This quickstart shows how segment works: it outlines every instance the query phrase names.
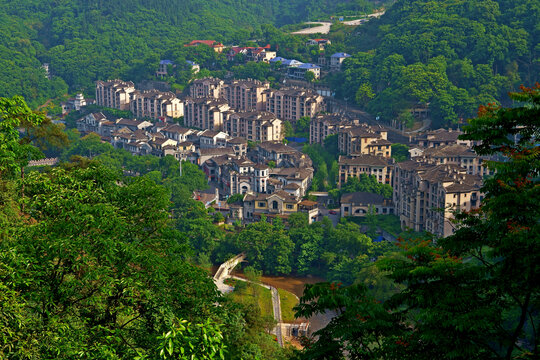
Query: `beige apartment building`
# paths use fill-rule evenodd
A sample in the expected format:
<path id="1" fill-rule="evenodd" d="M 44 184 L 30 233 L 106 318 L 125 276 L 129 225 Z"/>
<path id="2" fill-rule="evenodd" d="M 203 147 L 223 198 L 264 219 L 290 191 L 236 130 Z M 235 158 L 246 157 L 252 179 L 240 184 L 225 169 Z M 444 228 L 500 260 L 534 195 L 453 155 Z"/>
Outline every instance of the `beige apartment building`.
<path id="1" fill-rule="evenodd" d="M 231 108 L 237 111 L 262 111 L 266 110 L 267 93 L 265 91 L 269 89 L 270 85 L 269 83 L 251 79 L 245 80 L 234 80 L 227 82 L 223 90 L 225 98 Z"/>
<path id="2" fill-rule="evenodd" d="M 465 169 L 467 174 L 484 176 L 487 175 L 493 175 L 493 172 L 483 165 L 484 158 L 480 157 L 471 149 L 465 145 L 457 144 L 451 145 L 444 145 L 436 147 L 430 147 L 419 151 L 418 156 L 414 158 L 414 160 L 436 165 L 441 164 L 447 164 L 458 165 Z"/>
<path id="3" fill-rule="evenodd" d="M 313 90 L 309 89 L 293 88 L 287 88 L 278 90 L 274 89 L 269 89 L 265 91 L 267 95 L 266 111 L 273 113 L 281 120 L 295 121 L 304 116 L 312 117 L 316 114 L 326 109 L 324 98 Z"/>
<path id="4" fill-rule="evenodd" d="M 472 142 L 468 140 L 461 140 L 457 138 L 464 133 L 460 130 L 444 129 L 436 129 L 438 130 L 429 131 L 422 134 L 418 136 L 416 140 L 419 146 L 423 148 L 427 148 L 443 146 L 450 145 L 459 144 L 467 146 L 471 146 Z"/>
<path id="5" fill-rule="evenodd" d="M 354 127 L 343 128 L 338 131 L 338 147 L 340 152 L 348 155 L 355 154 L 362 154 L 378 156 L 389 158 L 391 157 L 391 144 L 387 139 L 387 131 L 380 127 L 375 127 L 365 124 L 361 124 Z"/>
<path id="6" fill-rule="evenodd" d="M 283 140 L 281 121 L 273 113 L 258 111 L 253 111 L 249 112 L 231 113 L 224 121 L 224 125 L 223 129 L 231 136 L 236 137 L 242 137 L 248 140 L 261 142 L 268 141 L 279 141 Z"/>
<path id="7" fill-rule="evenodd" d="M 189 98 L 185 100 L 184 117 L 184 124 L 189 127 L 219 131 L 223 130 L 224 121 L 229 114 L 230 107 L 224 99 L 204 98 Z"/>
<path id="8" fill-rule="evenodd" d="M 352 120 L 348 119 L 341 115 L 337 114 L 317 114 L 312 119 L 310 123 L 310 144 L 318 143 L 323 144 L 326 137 L 336 134 L 341 130 L 350 128 L 358 124 L 357 120 Z"/>
<path id="9" fill-rule="evenodd" d="M 480 190 L 482 183 L 482 178 L 477 175 L 467 174 L 466 169 L 454 164 L 430 164 L 411 161 L 407 161 L 396 164 L 394 174 L 393 199 L 396 214 L 400 217 L 402 229 L 410 228 L 416 231 L 427 231 L 439 236 L 445 237 L 452 234 L 456 228 L 452 222 L 453 212 L 457 210 L 468 211 L 479 206 L 483 196 Z"/>
<path id="10" fill-rule="evenodd" d="M 157 119 L 159 118 L 166 119 L 178 118 L 184 115 L 184 103 L 171 92 L 163 92 L 156 90 L 149 90 L 147 91 L 135 91 L 130 94 L 130 109 L 136 118 L 148 118 Z"/>
<path id="11" fill-rule="evenodd" d="M 213 98 L 217 99 L 223 97 L 224 97 L 224 91 L 225 83 L 223 80 L 216 78 L 204 78 L 202 79 L 197 79 L 192 82 L 189 89 L 190 93 L 190 97 L 195 98 Z"/>
<path id="12" fill-rule="evenodd" d="M 99 80 L 96 83 L 96 105 L 123 110 L 130 110 L 130 94 L 136 91 L 134 83 L 130 81 L 128 82 L 116 79 L 114 80 L 103 81 Z"/>
<path id="13" fill-rule="evenodd" d="M 360 178 L 361 173 L 374 176 L 379 183 L 391 185 L 392 183 L 393 161 L 390 159 L 378 156 L 370 155 L 354 155 L 352 156 L 339 156 L 338 162 L 339 168 L 339 174 L 338 181 L 339 187 L 343 186 L 347 181 L 348 178 L 353 177 Z"/>

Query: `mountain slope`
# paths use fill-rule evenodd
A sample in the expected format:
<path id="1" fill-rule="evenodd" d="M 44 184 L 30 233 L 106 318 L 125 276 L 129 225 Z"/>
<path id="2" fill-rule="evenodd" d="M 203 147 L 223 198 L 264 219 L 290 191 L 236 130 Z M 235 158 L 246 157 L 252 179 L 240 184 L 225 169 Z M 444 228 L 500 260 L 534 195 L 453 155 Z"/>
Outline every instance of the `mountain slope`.
<path id="1" fill-rule="evenodd" d="M 430 103 L 431 114 L 438 125 L 445 125 L 472 116 L 479 104 L 490 102 L 502 102 L 508 105 L 510 101 L 506 93 L 522 84 L 531 85 L 540 80 L 540 27 L 537 22 L 540 17 L 540 0 L 399 0 L 378 20 L 370 22 L 367 26 L 359 28 L 357 33 L 348 40 L 348 47 L 360 52 L 346 63 L 343 78 L 337 79 L 341 95 L 355 98 L 357 102 L 373 112 L 388 120 L 395 118 L 404 110 L 416 105 Z"/>

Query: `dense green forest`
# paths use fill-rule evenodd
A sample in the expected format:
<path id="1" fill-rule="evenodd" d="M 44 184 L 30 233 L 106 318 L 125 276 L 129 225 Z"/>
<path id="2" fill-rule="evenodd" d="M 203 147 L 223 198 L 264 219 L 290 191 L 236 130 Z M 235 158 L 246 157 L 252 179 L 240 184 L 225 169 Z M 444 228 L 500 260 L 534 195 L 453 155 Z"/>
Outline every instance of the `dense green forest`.
<path id="1" fill-rule="evenodd" d="M 274 325 L 261 317 L 259 308 L 248 304 L 237 304 L 219 295 L 207 269 L 196 265 L 199 251 L 192 246 L 204 232 L 220 232 L 202 205 L 191 198 L 192 190 L 206 186 L 204 174 L 195 165 L 185 164 L 183 175 L 179 176 L 178 163 L 174 158 L 135 157 L 127 153 L 88 158 L 111 150 L 110 146 L 91 136 L 79 142 L 77 133 L 50 130 L 57 127 L 40 114 L 32 112 L 20 97 L 0 99 L 0 334 L 0 358 L 5 359 L 159 359 L 289 359 L 289 349 L 281 349 L 266 331 Z M 72 142 L 62 156 L 71 160 L 54 168 L 24 169 L 29 160 L 42 156 L 32 140 L 37 137 L 40 146 Z M 199 229 L 201 235 L 194 239 L 193 234 L 182 230 L 187 225 Z M 21 138 L 17 130 L 20 126 L 27 129 Z M 219 237 L 208 237 L 216 242 Z"/>
<path id="2" fill-rule="evenodd" d="M 230 44 L 243 44 L 249 39 L 258 39 L 262 37 L 261 25 L 268 24 L 279 26 L 305 20 L 309 17 L 330 14 L 337 10 L 368 11 L 373 8 L 373 2 L 366 0 L 347 1 L 338 3 L 325 0 L 271 0 L 249 1 L 242 0 L 222 1 L 194 0 L 141 0 L 124 2 L 98 1 L 0 0 L 0 7 L 0 85 L 0 96 L 23 95 L 32 107 L 42 104 L 48 99 L 62 95 L 69 91 L 87 90 L 90 94 L 94 80 L 120 77 L 136 81 L 155 72 L 160 57 L 174 48 L 182 48 L 184 44 L 194 39 L 212 39 Z M 41 69 L 41 63 L 49 63 L 54 78 L 47 82 Z"/>
<path id="3" fill-rule="evenodd" d="M 517 89 L 521 83 L 530 86 L 540 80 L 540 29 L 537 22 L 540 17 L 540 3 L 536 0 L 462 0 L 450 1 L 402 0 L 396 2 L 381 18 L 357 29 L 355 33 L 345 39 L 347 48 L 354 56 L 345 62 L 344 71 L 333 79 L 339 95 L 357 103 L 373 113 L 388 121 L 407 114 L 403 111 L 413 107 L 429 105 L 435 126 L 454 124 L 460 119 L 472 117 L 479 105 L 491 102 L 511 104 L 506 91 Z"/>

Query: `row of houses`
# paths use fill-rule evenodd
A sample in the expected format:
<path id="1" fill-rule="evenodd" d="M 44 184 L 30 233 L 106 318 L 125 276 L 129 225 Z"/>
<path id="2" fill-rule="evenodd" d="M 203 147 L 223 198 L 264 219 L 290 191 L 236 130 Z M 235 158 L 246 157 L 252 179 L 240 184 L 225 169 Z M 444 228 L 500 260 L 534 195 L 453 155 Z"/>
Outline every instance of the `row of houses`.
<path id="1" fill-rule="evenodd" d="M 137 118 L 166 119 L 178 118 L 184 115 L 184 103 L 171 92 L 163 92 L 156 90 L 152 90 L 140 91 L 136 89 L 134 83 L 130 81 L 112 80 L 104 81 L 98 80 L 96 83 L 96 104 L 100 106 L 131 111 Z"/>
<path id="2" fill-rule="evenodd" d="M 282 139 L 281 121 L 295 121 L 304 116 L 312 117 L 316 114 L 326 109 L 324 98 L 313 90 L 298 88 L 271 89 L 269 83 L 250 79 L 225 81 L 214 78 L 197 79 L 191 84 L 188 97 L 180 99 L 172 93 L 155 90 L 140 91 L 135 89 L 134 83 L 118 80 L 96 81 L 96 103 L 101 106 L 131 111 L 136 118 L 165 119 L 184 117 L 186 126 L 222 132 L 226 127 L 231 131 L 250 140 L 259 141 L 273 141 Z M 231 117 L 231 124 L 225 124 L 234 112 L 243 114 Z"/>
<path id="3" fill-rule="evenodd" d="M 102 140 L 110 142 L 114 147 L 124 149 L 135 155 L 152 155 L 160 157 L 170 155 L 179 160 L 188 161 L 200 166 L 211 184 L 218 189 L 219 198 L 225 198 L 235 194 L 243 194 L 268 199 L 273 193 L 281 199 L 280 205 L 276 208 L 270 201 L 268 210 L 269 214 L 287 215 L 293 208 L 295 212 L 311 184 L 314 171 L 311 160 L 307 155 L 283 143 L 268 141 L 258 143 L 254 148 L 248 149 L 246 138 L 232 137 L 225 133 L 208 130 L 200 130 L 185 128 L 178 125 L 165 122 L 158 122 L 154 124 L 150 122 L 127 119 L 108 120 L 102 113 L 92 113 L 78 120 L 77 127 L 82 133 L 94 132 L 101 136 Z M 262 210 L 259 205 L 256 210 L 243 209 L 240 218 L 246 221 L 254 221 Z M 283 205 L 283 201 L 288 204 L 294 201 L 294 206 Z M 309 210 L 316 209 L 313 204 Z M 285 200 L 282 194 L 287 194 Z"/>
<path id="4" fill-rule="evenodd" d="M 271 88 L 269 83 L 251 79 L 225 81 L 215 78 L 206 78 L 193 81 L 190 86 L 189 93 L 191 99 L 224 99 L 231 109 L 238 111 L 266 111 L 275 114 L 280 120 L 295 121 L 304 116 L 312 117 L 319 112 L 326 110 L 325 102 L 323 97 L 313 90 L 293 87 L 289 88 L 275 89 Z"/>

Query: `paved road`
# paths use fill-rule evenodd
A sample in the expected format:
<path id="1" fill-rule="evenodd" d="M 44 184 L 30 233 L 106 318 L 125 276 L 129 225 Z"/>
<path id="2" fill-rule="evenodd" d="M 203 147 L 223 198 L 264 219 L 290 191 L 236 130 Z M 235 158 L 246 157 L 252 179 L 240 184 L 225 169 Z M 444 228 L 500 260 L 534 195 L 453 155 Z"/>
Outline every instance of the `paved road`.
<path id="1" fill-rule="evenodd" d="M 282 347 L 284 346 L 283 342 L 282 327 L 282 321 L 281 310 L 280 299 L 278 291 L 275 287 L 271 287 L 272 300 L 273 306 L 274 318 L 276 322 L 276 326 L 275 330 L 277 339 L 278 340 L 278 344 Z"/>
<path id="2" fill-rule="evenodd" d="M 304 24 L 321 24 L 320 26 L 305 28 L 298 31 L 293 32 L 290 34 L 316 34 L 314 33 L 328 34 L 331 28 L 332 22 L 307 22 Z M 374 13 L 368 15 L 368 19 L 365 18 L 347 21 L 341 22 L 346 25 L 356 26 L 360 25 L 369 20 L 369 18 L 378 17 L 384 14 L 384 10 L 383 12 Z"/>
<path id="3" fill-rule="evenodd" d="M 318 26 L 307 28 L 302 29 L 298 31 L 293 32 L 290 34 L 313 34 L 317 33 L 328 34 L 330 30 L 330 28 L 332 24 L 331 22 L 307 22 L 304 24 L 320 24 L 322 25 Z"/>

